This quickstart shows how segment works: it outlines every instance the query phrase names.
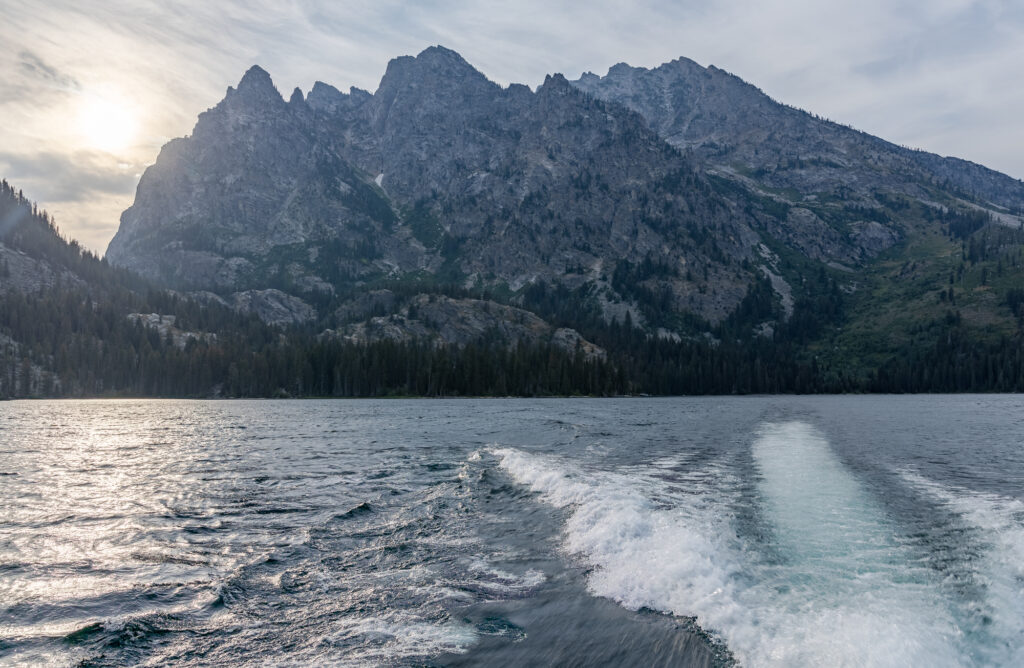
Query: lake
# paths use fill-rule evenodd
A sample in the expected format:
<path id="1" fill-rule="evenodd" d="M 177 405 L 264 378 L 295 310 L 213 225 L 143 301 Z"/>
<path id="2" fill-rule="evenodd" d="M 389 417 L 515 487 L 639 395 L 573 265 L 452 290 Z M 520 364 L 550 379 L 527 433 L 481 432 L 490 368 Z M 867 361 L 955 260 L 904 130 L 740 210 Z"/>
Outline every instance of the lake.
<path id="1" fill-rule="evenodd" d="M 1004 666 L 1024 666 L 1024 397 L 1001 395 L 617 399 L 302 401 L 43 401 L 0 403 L 0 665 L 387 665 Z"/>

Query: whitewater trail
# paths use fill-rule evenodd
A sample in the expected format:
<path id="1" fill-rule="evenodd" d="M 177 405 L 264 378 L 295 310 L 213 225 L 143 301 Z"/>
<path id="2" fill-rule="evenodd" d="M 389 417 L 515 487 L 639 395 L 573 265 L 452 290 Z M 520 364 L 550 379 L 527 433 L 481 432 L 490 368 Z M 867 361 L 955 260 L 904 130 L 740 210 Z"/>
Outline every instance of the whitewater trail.
<path id="1" fill-rule="evenodd" d="M 906 483 L 956 515 L 976 537 L 977 557 L 971 565 L 973 578 L 982 586 L 982 599 L 969 603 L 973 608 L 983 610 L 981 629 L 975 630 L 980 637 L 976 643 L 982 661 L 993 665 L 1024 666 L 1024 501 L 996 494 L 977 492 L 960 487 L 941 485 L 909 470 L 899 470 L 899 474 Z"/>
<path id="2" fill-rule="evenodd" d="M 520 483 L 541 494 L 545 502 L 570 511 L 565 528 L 564 549 L 594 567 L 588 576 L 589 591 L 632 609 L 646 608 L 695 618 L 700 626 L 722 640 L 741 663 L 750 666 L 828 665 L 833 666 L 956 666 L 965 663 L 960 631 L 938 584 L 911 548 L 898 539 L 895 527 L 879 504 L 831 450 L 827 441 L 805 422 L 762 425 L 752 444 L 757 504 L 765 535 L 757 543 L 737 532 L 736 508 L 743 502 L 735 466 L 719 460 L 690 471 L 682 459 L 675 475 L 665 475 L 666 463 L 611 472 L 587 472 L 556 456 L 531 454 L 518 449 L 494 448 L 502 468 Z"/>

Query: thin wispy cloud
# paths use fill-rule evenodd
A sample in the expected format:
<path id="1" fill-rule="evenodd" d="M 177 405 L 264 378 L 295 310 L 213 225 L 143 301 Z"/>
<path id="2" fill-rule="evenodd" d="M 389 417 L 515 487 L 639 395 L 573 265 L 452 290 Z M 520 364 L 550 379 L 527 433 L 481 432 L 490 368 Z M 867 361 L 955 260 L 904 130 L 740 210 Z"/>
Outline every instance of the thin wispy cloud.
<path id="1" fill-rule="evenodd" d="M 25 50 L 18 54 L 20 69 L 29 76 L 37 80 L 44 85 L 48 85 L 62 91 L 76 91 L 80 90 L 80 85 L 75 78 L 60 71 L 47 63 L 33 52 Z"/>
<path id="2" fill-rule="evenodd" d="M 133 194 L 138 181 L 138 174 L 131 170 L 131 165 L 119 163 L 110 154 L 92 151 L 78 151 L 70 154 L 46 151 L 29 154 L 21 154 L 0 152 L 0 163 L 5 173 L 15 173 L 21 175 L 22 179 L 37 182 L 37 197 L 49 201 L 76 201 L 104 195 L 127 196 Z"/>
<path id="3" fill-rule="evenodd" d="M 252 63 L 263 65 L 286 95 L 296 85 L 307 91 L 316 80 L 374 90 L 390 59 L 439 43 L 455 49 L 495 82 L 538 84 L 552 71 L 575 77 L 586 70 L 602 73 L 618 61 L 648 67 L 682 56 L 721 67 L 756 85 L 775 98 L 902 144 L 974 160 L 1018 177 L 1024 176 L 1024 154 L 1016 139 L 1022 135 L 1024 96 L 1018 67 L 1024 60 L 1024 4 L 1008 0 L 867 0 L 827 3 L 805 0 L 594 1 L 586 4 L 532 0 L 467 3 L 439 0 L 411 4 L 393 0 L 205 2 L 143 2 L 133 1 L 24 3 L 0 0 L 0 116 L 1 174 L 59 216 L 63 229 L 100 251 L 116 229 L 120 212 L 131 203 L 134 182 L 168 139 L 190 133 L 197 114 L 216 103 Z M 129 108 L 135 127 L 128 145 L 99 149 L 81 126 L 82 108 L 90 103 Z"/>

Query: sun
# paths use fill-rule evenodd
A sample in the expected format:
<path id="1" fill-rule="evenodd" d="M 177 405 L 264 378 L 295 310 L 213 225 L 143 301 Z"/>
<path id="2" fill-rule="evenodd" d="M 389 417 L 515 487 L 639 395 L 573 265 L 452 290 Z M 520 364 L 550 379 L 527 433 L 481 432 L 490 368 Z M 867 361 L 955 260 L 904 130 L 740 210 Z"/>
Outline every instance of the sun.
<path id="1" fill-rule="evenodd" d="M 135 139 L 137 130 L 137 122 L 130 105 L 121 96 L 109 95 L 84 95 L 79 103 L 78 118 L 78 129 L 84 144 L 91 148 L 114 154 L 129 147 Z"/>

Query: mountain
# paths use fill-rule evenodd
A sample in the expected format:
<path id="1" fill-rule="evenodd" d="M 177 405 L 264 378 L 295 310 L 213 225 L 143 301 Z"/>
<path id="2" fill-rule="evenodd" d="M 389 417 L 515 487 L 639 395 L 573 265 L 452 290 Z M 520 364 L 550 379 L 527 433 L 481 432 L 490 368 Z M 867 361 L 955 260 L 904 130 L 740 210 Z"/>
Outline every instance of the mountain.
<path id="1" fill-rule="evenodd" d="M 536 92 L 516 85 L 501 89 L 451 51 L 434 46 L 417 56 L 392 60 L 375 95 L 354 91 L 347 95 L 318 82 L 306 100 L 298 92 L 286 103 L 260 68 L 252 68 L 218 106 L 201 115 L 192 136 L 169 143 L 140 182 L 137 194 L 106 254 L 109 260 L 176 287 L 219 291 L 281 289 L 318 306 L 323 316 L 356 286 L 388 280 L 427 280 L 516 291 L 538 280 L 577 284 L 606 281 L 616 262 L 653 262 L 668 269 L 664 283 L 675 306 L 717 322 L 739 303 L 758 271 L 748 264 L 758 259 L 756 220 L 717 193 L 688 160 L 646 128 L 642 119 L 617 105 L 609 106 L 577 91 L 561 76 L 550 77 Z"/>
<path id="2" fill-rule="evenodd" d="M 213 384 L 197 377 L 195 371 L 217 343 L 217 335 L 238 338 L 244 329 L 253 349 L 259 349 L 259 332 L 265 332 L 264 341 L 278 335 L 253 318 L 246 318 L 227 308 L 206 308 L 155 287 L 129 271 L 115 268 L 62 235 L 52 218 L 4 180 L 0 182 L 0 397 L 89 396 L 124 393 L 141 394 L 171 394 L 208 393 Z"/>
<path id="3" fill-rule="evenodd" d="M 926 200 L 956 195 L 986 207 L 1012 215 L 1014 224 L 1024 212 L 1024 182 L 967 161 L 905 148 L 776 102 L 752 85 L 714 66 L 705 68 L 688 59 L 681 58 L 652 69 L 633 67 L 623 63 L 613 66 L 603 78 L 588 72 L 571 84 L 601 100 L 619 103 L 641 114 L 651 128 L 674 147 L 693 152 L 706 166 L 765 192 L 783 192 L 784 196 L 799 195 L 804 201 L 855 201 L 866 205 L 877 204 L 874 193 L 882 191 Z"/>
<path id="4" fill-rule="evenodd" d="M 128 270 L 113 267 L 61 235 L 53 219 L 5 181 L 0 181 L 0 399 L 31 397 L 157 396 L 166 397 L 453 395 L 478 394 L 605 394 L 629 391 L 628 381 L 603 352 L 569 329 L 554 329 L 530 313 L 506 306 L 500 315 L 508 324 L 502 331 L 491 331 L 491 302 L 429 298 L 404 310 L 401 322 L 408 332 L 423 332 L 424 323 L 444 319 L 446 330 L 461 338 L 454 346 L 444 340 L 422 341 L 410 336 L 361 336 L 358 331 L 325 334 L 279 328 L 262 321 L 287 321 L 290 296 L 275 290 L 238 293 L 231 302 L 209 292 L 188 296 L 158 287 Z M 382 323 L 389 333 L 399 331 L 390 319 Z M 366 297 L 386 300 L 386 291 Z M 453 319 L 451 313 L 474 316 Z"/>
<path id="5" fill-rule="evenodd" d="M 682 59 L 649 70 L 616 64 L 603 78 L 589 73 L 573 82 L 552 74 L 537 88 L 495 85 L 452 50 L 433 47 L 391 61 L 376 91 L 341 91 L 321 82 L 284 100 L 265 71 L 253 66 L 217 106 L 200 115 L 192 135 L 171 141 L 144 175 L 106 255 L 110 263 L 137 271 L 156 283 L 340 340 L 422 340 L 463 347 L 465 331 L 512 332 L 507 320 L 524 311 L 544 322 L 529 331 L 553 333 L 566 329 L 639 375 L 656 391 L 727 391 L 969 386 L 956 375 L 984 358 L 1017 370 L 1011 353 L 1020 336 L 1017 292 L 1021 271 L 1024 184 L 970 162 L 913 151 L 776 102 L 735 76 Z M 476 322 L 469 330 L 409 316 L 439 297 L 455 322 Z M 691 376 L 699 356 L 722 358 L 718 369 Z M 925 358 L 944 368 L 936 377 L 917 370 Z M 658 369 L 667 358 L 677 359 L 676 375 Z M 726 367 L 745 377 L 729 386 Z M 807 374 L 800 382 L 771 375 L 798 373 Z"/>
<path id="6" fill-rule="evenodd" d="M 875 364 L 899 354 L 921 337 L 913 331 L 930 328 L 937 320 L 963 317 L 974 338 L 989 339 L 1018 334 L 1009 309 L 1019 282 L 1020 229 L 1024 228 L 1024 182 L 970 162 L 909 149 L 774 101 L 757 88 L 722 70 L 681 58 L 652 69 L 615 64 L 603 78 L 588 72 L 572 84 L 596 98 L 634 110 L 667 142 L 694 157 L 710 177 L 722 179 L 742 197 L 768 198 L 782 207 L 769 232 L 803 254 L 851 275 L 846 287 L 851 294 L 844 331 L 823 347 L 841 350 L 831 356 L 848 364 L 864 354 Z"/>

